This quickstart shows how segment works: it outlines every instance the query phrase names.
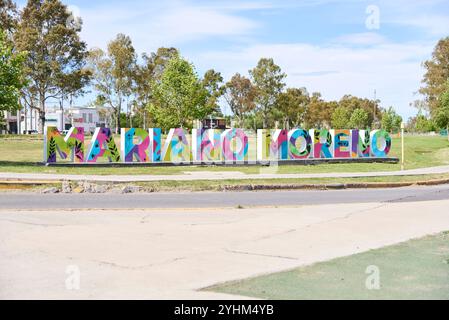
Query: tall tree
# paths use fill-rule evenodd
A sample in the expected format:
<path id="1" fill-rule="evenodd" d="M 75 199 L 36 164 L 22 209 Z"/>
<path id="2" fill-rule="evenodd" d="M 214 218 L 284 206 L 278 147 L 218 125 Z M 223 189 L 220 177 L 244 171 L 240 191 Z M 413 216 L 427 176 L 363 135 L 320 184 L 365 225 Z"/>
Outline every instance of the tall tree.
<path id="1" fill-rule="evenodd" d="M 26 53 L 14 53 L 12 45 L 7 41 L 7 37 L 5 32 L 0 31 L 0 111 L 4 110 L 11 111 L 19 108 L 20 91 L 26 84 L 23 77 L 23 65 L 26 58 Z"/>
<path id="2" fill-rule="evenodd" d="M 28 52 L 25 67 L 25 73 L 28 80 L 28 87 L 23 91 L 25 99 L 31 107 L 39 111 L 39 131 L 43 132 L 45 122 L 46 102 L 50 99 L 59 99 L 69 91 L 81 89 L 89 77 L 89 73 L 84 70 L 86 55 L 86 44 L 80 38 L 81 24 L 78 20 L 75 24 L 70 13 L 65 5 L 58 0 L 29 0 L 22 12 L 14 38 L 17 50 Z"/>
<path id="3" fill-rule="evenodd" d="M 332 127 L 335 129 L 348 129 L 350 125 L 350 123 L 351 111 L 346 107 L 342 106 L 338 106 L 332 113 L 331 120 Z"/>
<path id="4" fill-rule="evenodd" d="M 148 124 L 154 125 L 154 120 L 148 112 L 148 107 L 153 101 L 154 96 L 153 87 L 155 83 L 160 82 L 161 77 L 169 60 L 174 57 L 179 55 L 177 48 L 170 48 L 160 47 L 155 53 L 147 54 L 146 53 L 142 54 L 142 63 L 136 65 L 134 76 L 134 92 L 136 109 L 136 113 L 139 114 L 144 128 L 146 128 Z"/>
<path id="5" fill-rule="evenodd" d="M 220 98 L 224 93 L 225 87 L 223 84 L 223 78 L 220 73 L 210 68 L 205 74 L 201 82 L 207 93 L 206 104 L 205 108 L 215 115 L 222 115 L 222 113 L 218 102 Z"/>
<path id="6" fill-rule="evenodd" d="M 256 105 L 255 106 L 256 89 L 248 78 L 242 76 L 237 72 L 226 84 L 224 97 L 234 115 L 237 120 L 239 128 L 243 126 L 245 121 L 245 117 L 249 114 L 255 109 Z"/>
<path id="7" fill-rule="evenodd" d="M 18 17 L 18 13 L 16 4 L 11 0 L 0 0 L 0 30 L 2 30 L 9 34 L 13 32 L 17 26 Z"/>
<path id="8" fill-rule="evenodd" d="M 394 108 L 390 106 L 387 110 L 383 112 L 382 117 L 381 124 L 382 122 L 382 129 L 383 129 L 388 132 L 398 132 L 401 126 L 402 121 L 402 117 L 395 112 Z"/>
<path id="9" fill-rule="evenodd" d="M 320 93 L 316 92 L 311 96 L 307 114 L 305 118 L 306 127 L 311 128 L 330 128 L 332 115 L 335 109 L 340 105 L 335 101 L 331 101 L 327 102 L 323 100 Z"/>
<path id="10" fill-rule="evenodd" d="M 426 72 L 422 81 L 424 85 L 420 90 L 421 94 L 425 95 L 431 114 L 438 108 L 439 101 L 438 100 L 440 96 L 445 90 L 445 84 L 449 77 L 449 36 L 439 41 L 433 51 L 431 59 L 424 62 L 423 65 L 426 70 Z"/>
<path id="11" fill-rule="evenodd" d="M 133 78 L 135 70 L 136 58 L 136 54 L 130 38 L 123 34 L 118 34 L 115 39 L 108 44 L 107 53 L 98 48 L 91 50 L 88 57 L 89 67 L 93 75 L 93 79 L 94 87 L 97 92 L 97 104 L 108 106 L 113 109 L 116 133 L 120 131 L 120 116 L 122 109 L 126 102 L 130 102 L 129 98 L 132 94 Z"/>
<path id="12" fill-rule="evenodd" d="M 305 121 L 305 116 L 310 99 L 308 92 L 305 88 L 289 88 L 284 92 L 279 95 L 278 106 L 279 110 L 282 114 L 284 122 L 284 127 L 289 128 L 290 126 L 297 127 L 301 125 Z"/>
<path id="13" fill-rule="evenodd" d="M 363 109 L 368 115 L 368 120 L 369 127 L 374 127 L 374 121 L 380 119 L 381 115 L 381 110 L 379 106 L 379 100 L 372 100 L 365 98 L 361 98 L 350 95 L 344 95 L 339 102 L 339 106 L 347 108 L 352 115 L 357 109 Z"/>
<path id="14" fill-rule="evenodd" d="M 364 130 L 369 128 L 370 127 L 370 123 L 369 114 L 365 109 L 361 108 L 356 108 L 352 113 L 349 120 L 349 126 L 353 129 L 359 129 Z"/>
<path id="15" fill-rule="evenodd" d="M 447 130 L 448 136 L 448 140 L 449 138 L 449 81 L 448 79 L 445 86 L 446 88 L 440 96 L 438 100 L 438 103 L 437 108 L 434 113 L 435 117 L 435 121 L 437 125 L 441 128 L 445 128 Z"/>
<path id="16" fill-rule="evenodd" d="M 267 128 L 269 116 L 272 110 L 276 105 L 277 99 L 285 86 L 284 79 L 286 78 L 286 74 L 282 72 L 280 67 L 274 63 L 273 58 L 261 58 L 256 67 L 249 71 L 252 80 L 257 90 L 256 103 L 258 111 L 262 114 L 263 122 L 263 127 Z"/>
<path id="17" fill-rule="evenodd" d="M 198 77 L 192 64 L 178 55 L 169 60 L 161 77 L 160 81 L 155 84 L 154 89 L 155 97 L 157 101 L 151 105 L 150 110 L 154 115 L 157 122 L 163 129 L 167 129 L 175 127 L 191 128 L 194 119 L 201 119 L 205 117 L 209 111 L 205 106 L 207 94 Z"/>

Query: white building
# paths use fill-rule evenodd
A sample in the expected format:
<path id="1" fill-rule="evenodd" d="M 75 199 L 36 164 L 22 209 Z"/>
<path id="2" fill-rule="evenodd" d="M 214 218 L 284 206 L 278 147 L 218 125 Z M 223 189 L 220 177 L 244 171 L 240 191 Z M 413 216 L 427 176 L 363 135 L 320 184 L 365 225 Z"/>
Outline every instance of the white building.
<path id="1" fill-rule="evenodd" d="M 58 108 L 60 107 L 47 107 L 45 115 L 45 126 L 52 126 L 57 127 L 60 131 L 69 130 L 72 126 L 83 127 L 86 133 L 93 133 L 96 127 L 109 127 L 112 122 L 111 112 L 105 108 L 100 113 L 96 107 L 74 107 L 68 108 L 63 111 Z M 22 110 L 20 112 L 20 120 L 17 119 L 17 112 L 2 112 L 0 115 L 3 125 L 0 125 L 0 134 L 15 134 L 19 133 L 24 134 L 31 134 L 39 132 L 39 114 L 38 110 L 28 108 L 26 111 Z"/>

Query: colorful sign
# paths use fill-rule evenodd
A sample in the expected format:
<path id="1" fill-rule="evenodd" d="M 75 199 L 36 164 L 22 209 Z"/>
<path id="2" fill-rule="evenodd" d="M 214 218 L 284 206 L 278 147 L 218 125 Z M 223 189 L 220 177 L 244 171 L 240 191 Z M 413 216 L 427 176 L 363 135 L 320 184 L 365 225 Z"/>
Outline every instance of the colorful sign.
<path id="1" fill-rule="evenodd" d="M 65 138 L 56 127 L 47 127 L 44 133 L 44 163 L 56 163 L 59 154 L 59 159 L 67 159 L 70 155 L 73 162 L 95 163 L 100 159 L 110 162 L 139 163 L 185 163 L 189 164 L 208 163 L 249 163 L 250 159 L 250 140 L 244 129 L 229 129 L 225 130 L 209 129 L 193 129 L 191 134 L 182 128 L 171 129 L 163 141 L 162 131 L 158 128 L 152 128 L 147 130 L 136 128 L 121 128 L 120 145 L 120 152 L 117 147 L 112 132 L 109 128 L 97 128 L 89 145 L 87 156 L 84 155 L 85 145 L 83 127 L 72 127 Z M 341 129 L 336 130 L 318 129 L 305 130 L 300 128 L 289 130 L 258 130 L 255 145 L 256 150 L 255 157 L 258 162 L 308 159 L 355 158 L 369 157 L 374 158 L 387 158 L 391 148 L 391 139 L 387 132 L 380 130 L 373 131 Z"/>

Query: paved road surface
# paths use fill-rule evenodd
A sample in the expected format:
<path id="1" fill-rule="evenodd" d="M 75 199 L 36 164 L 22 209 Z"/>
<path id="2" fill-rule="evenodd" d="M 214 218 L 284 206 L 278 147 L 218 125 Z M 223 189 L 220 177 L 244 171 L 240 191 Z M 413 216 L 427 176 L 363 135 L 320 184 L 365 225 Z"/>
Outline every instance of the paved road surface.
<path id="1" fill-rule="evenodd" d="M 212 299 L 241 298 L 222 294 L 198 290 L 219 283 L 279 271 L 381 247 L 434 233 L 449 230 L 449 185 L 431 187 L 411 187 L 395 189 L 312 191 L 252 192 L 155 194 L 97 194 L 53 195 L 0 193 L 0 299 L 188 299 Z M 244 205 L 243 209 L 236 209 L 237 204 Z M 364 274 L 366 266 L 362 266 L 360 272 Z M 77 278 L 80 285 L 77 290 Z"/>
<path id="2" fill-rule="evenodd" d="M 449 184 L 429 187 L 409 187 L 390 189 L 358 189 L 323 191 L 283 191 L 277 192 L 269 191 L 247 192 L 176 193 L 118 194 L 49 194 L 27 193 L 0 193 L 0 209 L 86 209 L 155 208 L 200 208 L 250 206 L 285 206 L 354 203 L 383 202 L 410 202 L 449 199 Z"/>

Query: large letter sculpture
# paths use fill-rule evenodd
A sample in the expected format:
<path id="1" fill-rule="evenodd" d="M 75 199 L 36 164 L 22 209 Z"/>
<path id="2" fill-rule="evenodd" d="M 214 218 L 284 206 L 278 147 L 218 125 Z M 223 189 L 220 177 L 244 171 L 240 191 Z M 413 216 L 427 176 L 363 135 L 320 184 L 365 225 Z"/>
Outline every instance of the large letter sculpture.
<path id="1" fill-rule="evenodd" d="M 52 127 L 48 126 L 50 127 L 45 127 L 44 134 L 45 141 L 44 144 L 44 162 L 49 163 L 54 163 L 58 160 L 56 154 L 57 152 L 62 159 L 67 159 L 68 155 L 71 154 L 71 160 L 77 162 L 84 162 L 84 127 L 72 127 L 64 138 L 56 127 Z"/>
<path id="2" fill-rule="evenodd" d="M 200 163 L 204 162 L 209 163 L 221 162 L 221 135 L 223 132 L 223 130 L 213 129 L 192 129 L 192 152 L 193 162 Z"/>
<path id="3" fill-rule="evenodd" d="M 288 136 L 289 146 L 289 158 L 293 160 L 298 159 L 304 159 L 310 157 L 312 149 L 312 140 L 308 131 L 301 129 L 294 129 L 289 132 Z"/>
<path id="4" fill-rule="evenodd" d="M 277 160 L 281 159 L 284 160 L 288 159 L 288 131 L 278 129 L 274 130 L 258 129 L 257 132 L 257 160 L 261 161 L 268 160 Z"/>
<path id="5" fill-rule="evenodd" d="M 189 143 L 187 139 L 187 131 L 184 129 L 179 128 L 175 129 L 170 129 L 169 133 L 165 142 L 163 154 L 163 161 L 167 162 L 180 163 L 190 162 L 190 147 Z"/>
<path id="6" fill-rule="evenodd" d="M 148 131 L 143 129 L 129 128 L 121 128 L 121 149 L 122 159 L 126 162 L 133 162 L 134 156 L 138 162 L 149 162 L 150 160 L 149 150 L 150 140 Z M 133 142 L 136 137 L 138 139 L 137 143 Z"/>
<path id="7" fill-rule="evenodd" d="M 228 129 L 223 132 L 221 137 L 222 151 L 224 161 L 240 162 L 248 160 L 248 138 L 242 129 Z"/>
<path id="8" fill-rule="evenodd" d="M 337 130 L 333 130 L 334 142 L 334 157 L 337 158 L 347 158 L 351 157 L 351 150 L 350 146 L 351 140 L 351 134 L 350 130 L 343 129 L 339 129 Z"/>
<path id="9" fill-rule="evenodd" d="M 109 162 L 120 162 L 120 153 L 115 143 L 110 128 L 97 128 L 94 133 L 89 150 L 87 158 L 87 162 L 93 163 L 97 162 L 98 158 L 104 157 L 108 158 Z"/>
<path id="10" fill-rule="evenodd" d="M 351 155 L 353 158 L 364 157 L 369 157 L 370 155 L 370 132 L 366 130 L 351 130 L 352 137 L 351 138 L 352 142 L 351 149 Z"/>
<path id="11" fill-rule="evenodd" d="M 386 157 L 390 151 L 391 147 L 391 139 L 389 135 L 386 131 L 382 130 L 376 130 L 372 132 L 371 133 L 371 152 L 372 156 L 377 157 Z"/>
<path id="12" fill-rule="evenodd" d="M 333 156 L 332 139 L 333 141 L 331 133 L 327 130 L 325 129 L 315 130 L 317 129 L 313 130 L 312 129 L 314 142 L 314 147 L 313 145 L 314 151 L 314 158 L 332 158 Z"/>

